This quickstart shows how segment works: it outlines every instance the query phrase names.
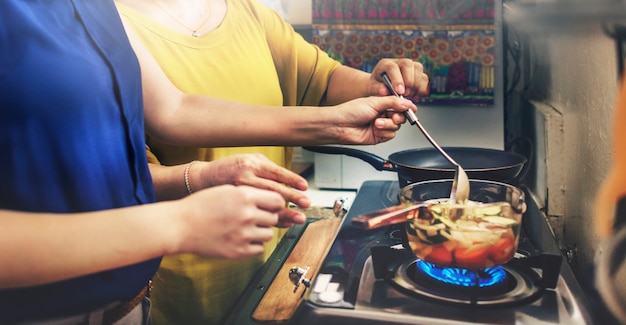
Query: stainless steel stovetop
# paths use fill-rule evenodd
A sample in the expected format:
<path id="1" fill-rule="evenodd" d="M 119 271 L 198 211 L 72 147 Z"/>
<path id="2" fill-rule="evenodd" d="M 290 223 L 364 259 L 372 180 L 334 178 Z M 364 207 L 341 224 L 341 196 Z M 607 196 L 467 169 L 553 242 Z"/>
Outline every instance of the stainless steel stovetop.
<path id="1" fill-rule="evenodd" d="M 507 280 L 496 289 L 486 293 L 447 284 L 430 286 L 431 280 L 413 277 L 418 273 L 414 256 L 402 246 L 399 234 L 404 233 L 391 227 L 365 231 L 351 227 L 350 219 L 360 214 L 397 204 L 400 187 L 397 181 L 366 181 L 360 188 L 343 222 L 336 238 L 318 273 L 311 283 L 303 300 L 288 324 L 545 324 L 592 324 L 583 292 L 568 264 L 562 256 L 541 212 L 533 200 L 529 198 L 527 211 L 524 215 L 518 251 L 515 258 L 500 271 L 508 274 Z M 286 281 L 290 279 L 274 279 L 281 263 L 268 263 L 251 284 L 243 301 L 232 314 L 232 324 L 258 324 L 250 317 L 268 285 L 275 280 Z M 281 256 L 287 254 L 306 225 L 292 227 L 269 261 L 285 261 Z"/>

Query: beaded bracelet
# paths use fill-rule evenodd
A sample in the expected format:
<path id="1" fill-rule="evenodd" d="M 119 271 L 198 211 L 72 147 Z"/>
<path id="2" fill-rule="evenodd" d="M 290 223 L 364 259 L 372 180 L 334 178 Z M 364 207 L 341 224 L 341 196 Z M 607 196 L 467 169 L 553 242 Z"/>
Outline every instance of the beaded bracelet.
<path id="1" fill-rule="evenodd" d="M 188 194 L 192 194 L 193 192 L 190 185 L 189 178 L 189 173 L 191 166 L 198 160 L 194 160 L 187 165 L 184 172 L 184 180 Z"/>

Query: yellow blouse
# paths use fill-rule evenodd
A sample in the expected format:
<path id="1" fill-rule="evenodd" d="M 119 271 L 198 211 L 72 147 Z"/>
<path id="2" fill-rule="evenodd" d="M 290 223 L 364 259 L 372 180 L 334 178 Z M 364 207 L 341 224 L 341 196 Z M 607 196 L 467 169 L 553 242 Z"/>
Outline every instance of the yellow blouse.
<path id="1" fill-rule="evenodd" d="M 131 26 L 174 84 L 184 92 L 202 94 L 246 103 L 277 106 L 318 105 L 325 93 L 330 75 L 339 64 L 318 48 L 308 43 L 274 12 L 255 0 L 226 0 L 228 9 L 222 24 L 216 29 L 197 38 L 171 30 L 127 6 L 117 3 L 118 8 L 122 16 Z M 228 314 L 251 279 L 278 242 L 280 235 L 278 231 L 274 241 L 266 245 L 266 254 L 255 258 L 232 260 L 209 258 L 186 254 L 165 257 L 154 279 L 153 302 L 153 320 L 155 324 L 217 324 Z M 261 153 L 277 164 L 290 167 L 290 148 L 280 147 L 200 148 L 170 146 L 146 138 L 150 149 L 149 156 L 165 165 L 179 164 L 195 160 L 211 160 L 238 153 Z M 212 121 L 207 121 L 207 127 L 211 127 Z"/>

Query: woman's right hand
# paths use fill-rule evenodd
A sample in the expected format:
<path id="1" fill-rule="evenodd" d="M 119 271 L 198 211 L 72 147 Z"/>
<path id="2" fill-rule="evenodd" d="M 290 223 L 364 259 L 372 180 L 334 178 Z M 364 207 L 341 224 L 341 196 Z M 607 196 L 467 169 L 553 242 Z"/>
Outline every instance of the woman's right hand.
<path id="1" fill-rule="evenodd" d="M 278 192 L 244 186 L 222 185 L 196 192 L 182 199 L 109 210 L 67 214 L 49 213 L 33 213 L 0 209 L 0 247 L 11 247 L 4 250 L 0 249 L 0 261 L 11 261 L 10 267 L 0 267 L 0 289 L 26 287 L 54 282 L 125 266 L 170 254 L 183 253 L 195 253 L 213 257 L 241 258 L 264 253 L 263 243 L 271 239 L 274 234 L 272 227 L 279 222 L 279 212 L 285 208 L 286 202 Z"/>
<path id="2" fill-rule="evenodd" d="M 179 229 L 178 237 L 180 241 L 178 251 L 225 258 L 241 258 L 257 255 L 264 252 L 263 243 L 273 238 L 274 233 L 272 229 L 279 221 L 279 214 L 285 207 L 286 201 L 276 192 L 245 186 L 222 185 L 199 191 L 176 202 L 183 215 L 178 215 L 177 224 L 181 226 L 173 229 Z"/>

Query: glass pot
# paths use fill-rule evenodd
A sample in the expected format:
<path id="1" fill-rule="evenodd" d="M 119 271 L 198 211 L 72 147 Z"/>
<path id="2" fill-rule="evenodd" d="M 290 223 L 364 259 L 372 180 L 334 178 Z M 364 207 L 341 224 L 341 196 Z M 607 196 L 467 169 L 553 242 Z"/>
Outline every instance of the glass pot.
<path id="1" fill-rule="evenodd" d="M 505 264 L 514 256 L 518 245 L 522 216 L 526 209 L 525 194 L 521 189 L 508 184 L 491 181 L 470 179 L 470 195 L 468 204 L 450 204 L 448 200 L 453 180 L 437 180 L 414 183 L 406 186 L 401 190 L 400 199 L 402 205 L 410 205 L 430 203 L 426 209 L 420 209 L 413 219 L 404 222 L 408 245 L 416 256 L 423 260 L 440 266 L 476 269 Z"/>

